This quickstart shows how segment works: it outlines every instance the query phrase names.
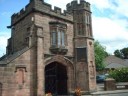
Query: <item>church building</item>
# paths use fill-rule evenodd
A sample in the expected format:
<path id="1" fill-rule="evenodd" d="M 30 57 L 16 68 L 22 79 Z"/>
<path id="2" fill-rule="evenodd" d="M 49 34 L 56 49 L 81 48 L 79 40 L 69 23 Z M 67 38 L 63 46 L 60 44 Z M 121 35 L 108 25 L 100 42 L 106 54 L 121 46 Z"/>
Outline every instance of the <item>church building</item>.
<path id="1" fill-rule="evenodd" d="M 50 92 L 56 96 L 73 94 L 76 89 L 80 88 L 82 93 L 85 94 L 96 91 L 96 73 L 95 68 L 94 45 L 94 41 L 92 29 L 92 25 L 90 5 L 89 3 L 83 0 L 78 1 L 74 0 L 66 5 L 66 9 L 63 13 L 60 8 L 56 7 L 55 6 L 53 10 L 51 5 L 47 3 L 42 0 L 30 0 L 28 4 L 22 9 L 18 13 L 14 13 L 11 17 L 11 25 L 7 27 L 11 29 L 11 36 L 8 40 L 8 44 L 6 48 L 6 54 L 0 58 L 0 96 L 45 96 L 45 94 Z"/>

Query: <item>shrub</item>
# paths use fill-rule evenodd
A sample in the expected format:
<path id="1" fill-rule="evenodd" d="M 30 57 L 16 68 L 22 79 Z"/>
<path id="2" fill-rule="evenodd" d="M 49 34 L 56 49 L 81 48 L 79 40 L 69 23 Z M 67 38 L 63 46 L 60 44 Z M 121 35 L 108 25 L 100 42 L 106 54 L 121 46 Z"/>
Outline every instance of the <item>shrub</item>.
<path id="1" fill-rule="evenodd" d="M 128 82 L 128 68 L 119 68 L 121 69 L 110 70 L 109 75 L 109 77 L 115 79 L 117 83 L 118 82 Z"/>

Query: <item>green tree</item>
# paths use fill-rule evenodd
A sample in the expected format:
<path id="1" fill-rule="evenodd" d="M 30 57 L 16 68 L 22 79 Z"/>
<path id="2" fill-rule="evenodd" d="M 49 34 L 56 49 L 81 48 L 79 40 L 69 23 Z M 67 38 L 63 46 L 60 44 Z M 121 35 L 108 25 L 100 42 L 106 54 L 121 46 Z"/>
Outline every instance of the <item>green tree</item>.
<path id="1" fill-rule="evenodd" d="M 128 48 L 123 48 L 121 51 L 122 55 L 124 59 L 128 59 Z"/>
<path id="2" fill-rule="evenodd" d="M 128 59 L 128 47 L 126 48 L 124 48 L 119 50 L 115 50 L 114 53 L 115 56 L 123 59 Z"/>
<path id="3" fill-rule="evenodd" d="M 114 54 L 116 57 L 123 58 L 121 53 L 120 50 L 119 51 L 118 49 L 114 51 Z"/>
<path id="4" fill-rule="evenodd" d="M 96 70 L 103 70 L 105 67 L 104 59 L 108 56 L 108 53 L 106 52 L 106 48 L 103 46 L 97 41 L 95 41 L 94 44 L 95 60 L 96 66 Z"/>

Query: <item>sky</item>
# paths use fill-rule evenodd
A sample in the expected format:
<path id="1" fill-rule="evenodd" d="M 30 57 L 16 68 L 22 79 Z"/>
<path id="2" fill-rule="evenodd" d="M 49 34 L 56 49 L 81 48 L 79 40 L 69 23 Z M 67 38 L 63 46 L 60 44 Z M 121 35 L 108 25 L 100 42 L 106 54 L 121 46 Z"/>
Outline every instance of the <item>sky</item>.
<path id="1" fill-rule="evenodd" d="M 117 49 L 121 49 L 125 47 L 128 47 L 128 12 L 127 8 L 128 0 L 85 0 L 91 4 L 92 18 L 92 24 L 94 39 L 99 41 L 105 48 L 106 46 L 106 51 L 111 54 Z M 0 57 L 4 54 L 6 54 L 7 39 L 10 38 L 11 32 L 11 30 L 6 28 L 9 26 L 11 22 L 11 18 L 10 18 L 13 13 L 16 13 L 20 11 L 20 9 L 24 8 L 29 2 L 29 0 L 0 0 Z M 66 8 L 66 4 L 71 2 L 73 0 L 43 0 L 46 2 L 53 5 L 52 8 L 55 6 L 57 6 L 63 9 L 64 11 Z M 79 0 L 78 1 L 79 3 Z"/>

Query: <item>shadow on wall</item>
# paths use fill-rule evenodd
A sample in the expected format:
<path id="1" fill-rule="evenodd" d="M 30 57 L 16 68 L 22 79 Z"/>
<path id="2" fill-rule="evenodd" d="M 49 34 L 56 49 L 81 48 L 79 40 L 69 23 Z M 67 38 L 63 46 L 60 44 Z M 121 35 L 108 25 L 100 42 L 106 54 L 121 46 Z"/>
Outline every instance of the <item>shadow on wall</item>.
<path id="1" fill-rule="evenodd" d="M 2 83 L 0 83 L 0 96 L 2 96 Z"/>

